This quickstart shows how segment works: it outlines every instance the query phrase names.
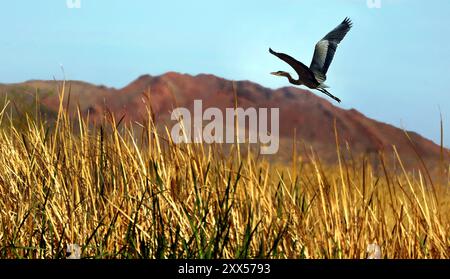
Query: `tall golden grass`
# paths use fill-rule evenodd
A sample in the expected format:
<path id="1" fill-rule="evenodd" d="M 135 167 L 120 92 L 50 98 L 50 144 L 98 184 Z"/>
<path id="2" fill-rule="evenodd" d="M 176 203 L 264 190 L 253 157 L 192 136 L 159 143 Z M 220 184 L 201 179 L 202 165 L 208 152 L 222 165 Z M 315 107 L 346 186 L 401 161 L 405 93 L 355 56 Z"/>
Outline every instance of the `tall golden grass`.
<path id="1" fill-rule="evenodd" d="M 256 156 L 252 152 L 240 153 L 247 146 L 236 147 L 224 155 L 221 147 L 192 144 L 175 145 L 171 142 L 169 133 L 159 133 L 148 109 L 148 122 L 132 127 L 107 116 L 103 124 L 94 126 L 79 113 L 73 120 L 64 109 L 64 85 L 61 90 L 60 107 L 56 122 L 51 127 L 40 117 L 23 115 L 25 125 L 18 125 L 7 112 L 9 105 L 7 101 L 0 115 L 0 258 L 64 258 L 67 244 L 81 245 L 83 258 L 365 258 L 368 244 L 379 244 L 383 258 L 448 258 L 450 254 L 450 203 L 447 177 L 430 181 L 430 176 L 419 171 L 409 172 L 403 167 L 400 156 L 394 154 L 403 171 L 393 171 L 385 164 L 382 155 L 376 168 L 363 159 L 350 165 L 343 157 L 337 143 L 336 151 L 340 159 L 336 166 L 324 166 L 313 152 L 309 156 L 309 163 L 300 160 L 294 151 L 292 166 L 271 163 Z"/>

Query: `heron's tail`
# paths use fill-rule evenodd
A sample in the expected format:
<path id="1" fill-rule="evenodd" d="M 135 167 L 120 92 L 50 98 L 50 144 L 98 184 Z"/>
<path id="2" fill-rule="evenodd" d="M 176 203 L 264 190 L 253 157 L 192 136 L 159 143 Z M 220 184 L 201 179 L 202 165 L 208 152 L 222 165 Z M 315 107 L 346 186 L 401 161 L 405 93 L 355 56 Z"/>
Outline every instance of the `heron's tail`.
<path id="1" fill-rule="evenodd" d="M 317 89 L 325 94 L 335 100 L 339 103 L 341 102 L 341 100 L 335 96 L 333 95 L 325 89 L 323 88 L 317 88 Z"/>
<path id="2" fill-rule="evenodd" d="M 320 83 L 318 87 L 319 88 L 329 88 L 329 86 L 324 83 Z"/>

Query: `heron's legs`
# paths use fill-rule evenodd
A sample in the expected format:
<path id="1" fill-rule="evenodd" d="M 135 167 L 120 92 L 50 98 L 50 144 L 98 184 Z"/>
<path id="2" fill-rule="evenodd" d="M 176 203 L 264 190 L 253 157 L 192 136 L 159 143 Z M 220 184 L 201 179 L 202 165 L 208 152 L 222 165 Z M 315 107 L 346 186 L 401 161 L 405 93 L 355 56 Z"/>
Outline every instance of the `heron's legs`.
<path id="1" fill-rule="evenodd" d="M 333 95 L 325 89 L 323 88 L 315 88 L 318 90 L 330 97 L 335 100 L 339 103 L 341 102 L 341 100 Z"/>

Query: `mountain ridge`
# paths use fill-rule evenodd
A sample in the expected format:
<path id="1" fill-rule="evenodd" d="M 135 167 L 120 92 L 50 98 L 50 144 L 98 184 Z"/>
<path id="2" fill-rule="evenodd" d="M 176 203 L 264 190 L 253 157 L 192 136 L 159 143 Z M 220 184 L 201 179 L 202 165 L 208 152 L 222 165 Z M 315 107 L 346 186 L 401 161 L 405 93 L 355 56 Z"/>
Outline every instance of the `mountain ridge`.
<path id="1" fill-rule="evenodd" d="M 81 81 L 66 81 L 70 89 L 72 102 L 70 110 L 74 111 L 79 104 L 82 114 L 89 114 L 92 119 L 100 118 L 106 107 L 118 117 L 125 115 L 125 121 L 138 122 L 146 113 L 145 98 L 150 98 L 153 111 L 160 122 L 167 123 L 170 119 L 170 111 L 178 105 L 192 110 L 193 100 L 202 99 L 204 110 L 208 107 L 217 107 L 222 110 L 234 106 L 234 90 L 236 90 L 239 106 L 244 108 L 253 107 L 280 107 L 280 137 L 287 141 L 292 140 L 294 127 L 297 132 L 296 137 L 312 147 L 327 160 L 336 156 L 334 126 L 335 124 L 342 144 L 347 143 L 354 152 L 375 155 L 381 151 L 391 149 L 395 146 L 400 154 L 414 157 L 411 145 L 403 130 L 391 125 L 368 117 L 355 109 L 344 109 L 333 105 L 330 101 L 307 90 L 294 87 L 284 87 L 272 89 L 247 80 L 232 81 L 210 74 L 200 74 L 194 75 L 169 72 L 155 77 L 148 74 L 142 75 L 121 88 L 108 87 L 104 85 L 96 85 Z M 41 102 L 51 111 L 58 108 L 58 97 L 55 86 L 61 85 L 61 81 L 30 80 L 22 83 L 0 84 L 0 94 L 8 93 L 15 95 L 25 92 L 33 96 L 33 90 L 39 89 Z M 415 145 L 418 153 L 426 159 L 434 159 L 439 158 L 441 150 L 439 145 L 415 132 L 406 131 Z"/>

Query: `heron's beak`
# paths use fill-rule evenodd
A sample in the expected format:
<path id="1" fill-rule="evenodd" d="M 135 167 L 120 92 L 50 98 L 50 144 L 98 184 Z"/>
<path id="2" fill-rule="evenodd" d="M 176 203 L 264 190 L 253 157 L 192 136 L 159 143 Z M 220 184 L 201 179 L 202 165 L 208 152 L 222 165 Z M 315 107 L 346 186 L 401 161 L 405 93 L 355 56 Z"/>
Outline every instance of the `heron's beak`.
<path id="1" fill-rule="evenodd" d="M 280 75 L 276 72 L 271 72 L 270 74 L 275 76 L 279 76 Z"/>

